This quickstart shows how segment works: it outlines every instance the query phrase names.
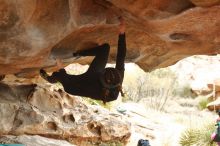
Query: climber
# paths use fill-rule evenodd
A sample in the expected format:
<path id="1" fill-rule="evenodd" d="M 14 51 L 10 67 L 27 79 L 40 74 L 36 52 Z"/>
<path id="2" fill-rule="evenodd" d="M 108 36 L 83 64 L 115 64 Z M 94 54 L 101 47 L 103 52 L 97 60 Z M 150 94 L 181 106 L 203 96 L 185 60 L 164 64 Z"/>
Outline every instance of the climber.
<path id="1" fill-rule="evenodd" d="M 220 146 L 220 110 L 217 111 L 218 115 L 218 118 L 216 120 L 216 125 L 214 126 L 218 126 L 217 127 L 216 131 L 211 134 L 211 140 L 215 142 L 217 142 L 218 146 Z"/>
<path id="2" fill-rule="evenodd" d="M 50 77 L 42 68 L 40 71 L 40 76 L 49 82 L 52 83 L 60 82 L 63 86 L 65 91 L 70 94 L 75 95 L 92 98 L 92 99 L 101 100 L 105 103 L 111 101 L 116 100 L 120 92 L 123 97 L 124 95 L 122 89 L 122 84 L 124 76 L 124 64 L 126 53 L 125 26 L 125 22 L 123 18 L 119 17 L 120 24 L 119 25 L 119 34 L 117 54 L 116 63 L 115 68 L 105 68 L 106 64 L 107 64 L 110 48 L 109 44 L 105 43 L 99 46 L 86 50 L 80 51 L 73 53 L 73 57 L 82 56 L 95 56 L 87 71 L 80 75 L 71 75 L 67 74 L 62 64 L 61 60 L 57 59 L 57 65 L 60 71 L 56 72 L 53 72 Z"/>

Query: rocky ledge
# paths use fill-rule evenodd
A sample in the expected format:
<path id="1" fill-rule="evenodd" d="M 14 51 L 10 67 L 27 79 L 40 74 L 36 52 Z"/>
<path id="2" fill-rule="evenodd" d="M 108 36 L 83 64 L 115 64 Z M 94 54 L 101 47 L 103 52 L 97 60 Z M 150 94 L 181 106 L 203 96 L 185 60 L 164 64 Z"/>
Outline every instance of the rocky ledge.
<path id="1" fill-rule="evenodd" d="M 80 98 L 74 97 L 67 94 L 61 90 L 56 90 L 49 85 L 31 84 L 14 83 L 11 84 L 0 83 L 0 135 L 13 135 L 17 136 L 22 135 L 37 135 L 50 138 L 65 140 L 73 144 L 82 145 L 94 145 L 102 143 L 119 143 L 125 146 L 130 136 L 130 125 L 128 121 L 118 114 L 112 113 L 107 110 L 97 106 L 91 106 L 84 104 Z"/>

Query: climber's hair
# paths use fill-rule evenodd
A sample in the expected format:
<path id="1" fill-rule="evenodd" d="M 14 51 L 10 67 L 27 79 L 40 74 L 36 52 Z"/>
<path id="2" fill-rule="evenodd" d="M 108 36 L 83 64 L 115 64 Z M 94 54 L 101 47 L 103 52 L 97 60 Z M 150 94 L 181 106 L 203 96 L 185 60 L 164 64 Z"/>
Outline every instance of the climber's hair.
<path id="1" fill-rule="evenodd" d="M 107 68 L 106 68 L 104 73 L 104 77 L 105 83 L 112 85 L 117 85 L 115 84 L 121 83 L 121 76 L 118 70 L 117 69 Z"/>

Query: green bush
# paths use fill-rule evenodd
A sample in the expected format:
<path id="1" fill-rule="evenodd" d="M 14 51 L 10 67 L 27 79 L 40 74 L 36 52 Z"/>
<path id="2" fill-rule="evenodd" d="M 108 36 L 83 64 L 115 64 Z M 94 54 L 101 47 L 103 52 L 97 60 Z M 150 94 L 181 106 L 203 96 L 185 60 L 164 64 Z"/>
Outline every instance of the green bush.
<path id="1" fill-rule="evenodd" d="M 211 142 L 211 137 L 210 139 L 211 134 L 216 130 L 215 123 L 213 122 L 210 123 L 202 124 L 201 126 L 194 128 L 189 128 L 184 131 L 181 135 L 180 140 L 180 145 L 183 146 L 214 146 L 217 144 Z"/>
<path id="2" fill-rule="evenodd" d="M 104 105 L 103 101 L 99 100 L 95 100 L 90 98 L 84 97 L 83 96 L 83 100 L 87 103 L 93 105 L 98 105 L 103 107 L 107 109 L 111 109 L 112 107 L 112 102 L 108 102 L 105 104 Z"/>
<path id="3" fill-rule="evenodd" d="M 204 97 L 205 98 L 203 98 L 199 101 L 198 108 L 201 110 L 206 109 L 207 105 L 209 102 L 209 100 L 208 99 Z"/>
<path id="4" fill-rule="evenodd" d="M 176 96 L 187 98 L 194 98 L 198 96 L 194 94 L 191 90 L 191 89 L 190 85 L 186 84 L 182 86 L 179 85 L 179 83 L 176 83 L 174 88 L 173 91 L 173 95 Z"/>

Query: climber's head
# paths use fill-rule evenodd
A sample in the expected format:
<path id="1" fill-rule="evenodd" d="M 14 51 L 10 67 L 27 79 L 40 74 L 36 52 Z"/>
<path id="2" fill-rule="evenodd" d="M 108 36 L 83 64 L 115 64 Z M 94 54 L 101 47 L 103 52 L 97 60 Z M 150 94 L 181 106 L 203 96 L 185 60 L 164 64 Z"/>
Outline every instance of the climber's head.
<path id="1" fill-rule="evenodd" d="M 114 68 L 106 68 L 103 74 L 104 80 L 104 82 L 108 85 L 116 85 L 120 83 L 121 83 L 121 76 L 118 70 Z"/>

